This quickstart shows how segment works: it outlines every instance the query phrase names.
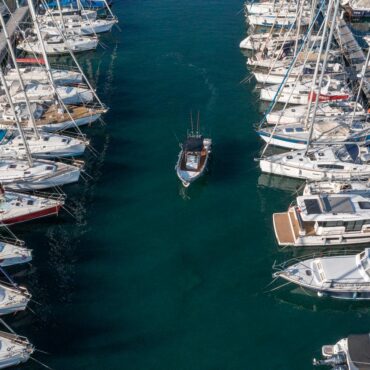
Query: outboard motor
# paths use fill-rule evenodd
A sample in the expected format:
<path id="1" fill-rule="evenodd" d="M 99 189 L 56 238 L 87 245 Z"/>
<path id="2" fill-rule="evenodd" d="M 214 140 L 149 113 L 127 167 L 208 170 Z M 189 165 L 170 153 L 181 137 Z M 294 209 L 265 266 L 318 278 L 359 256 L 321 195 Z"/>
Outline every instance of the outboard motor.
<path id="1" fill-rule="evenodd" d="M 315 366 L 319 366 L 324 365 L 331 366 L 336 370 L 342 370 L 341 367 L 343 366 L 336 366 L 339 365 L 346 365 L 346 355 L 343 353 L 339 353 L 325 359 L 319 360 L 314 359 L 313 361 L 313 365 Z M 347 366 L 345 366 L 344 369 L 347 369 Z"/>

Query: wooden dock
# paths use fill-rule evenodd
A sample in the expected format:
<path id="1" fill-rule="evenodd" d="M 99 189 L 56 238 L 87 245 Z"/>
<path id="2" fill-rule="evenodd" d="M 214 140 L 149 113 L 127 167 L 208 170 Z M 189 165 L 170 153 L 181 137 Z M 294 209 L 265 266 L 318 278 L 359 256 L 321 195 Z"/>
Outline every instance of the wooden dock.
<path id="1" fill-rule="evenodd" d="M 364 52 L 354 36 L 346 21 L 342 19 L 338 19 L 334 34 L 335 38 L 343 53 L 345 58 L 356 74 L 360 74 L 362 70 L 366 61 L 366 57 Z M 362 89 L 367 99 L 370 100 L 370 77 L 365 77 Z"/>
<path id="2" fill-rule="evenodd" d="M 23 22 L 25 22 L 29 15 L 29 10 L 28 6 L 22 6 L 14 11 L 12 17 L 10 17 L 6 25 L 7 31 L 11 39 L 14 41 L 18 28 Z M 7 49 L 7 44 L 5 36 L 3 30 L 0 33 L 0 63 L 2 63 L 8 52 Z"/>

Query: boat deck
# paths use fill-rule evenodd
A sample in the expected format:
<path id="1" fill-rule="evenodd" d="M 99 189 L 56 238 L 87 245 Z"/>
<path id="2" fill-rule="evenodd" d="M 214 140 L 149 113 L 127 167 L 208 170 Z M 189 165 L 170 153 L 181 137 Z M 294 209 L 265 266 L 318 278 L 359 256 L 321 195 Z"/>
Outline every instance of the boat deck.
<path id="1" fill-rule="evenodd" d="M 279 245 L 285 246 L 294 245 L 296 244 L 296 240 L 300 237 L 300 226 L 295 214 L 293 207 L 287 212 L 281 213 L 277 213 L 273 214 L 273 221 L 275 233 L 277 240 Z M 304 226 L 305 236 L 315 235 L 314 222 L 307 222 L 302 226 Z"/>
<path id="2" fill-rule="evenodd" d="M 206 161 L 207 155 L 207 150 L 203 148 L 201 152 L 200 151 L 201 157 L 197 169 L 191 169 L 187 168 L 186 163 L 186 153 L 188 153 L 184 151 L 181 159 L 180 168 L 182 171 L 195 172 L 199 172 L 204 166 Z"/>

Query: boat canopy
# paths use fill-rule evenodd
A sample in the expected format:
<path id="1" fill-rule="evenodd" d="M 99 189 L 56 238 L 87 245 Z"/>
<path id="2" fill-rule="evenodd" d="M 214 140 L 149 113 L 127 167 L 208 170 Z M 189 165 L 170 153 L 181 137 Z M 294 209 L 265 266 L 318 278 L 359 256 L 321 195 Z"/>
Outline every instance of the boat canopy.
<path id="1" fill-rule="evenodd" d="M 185 142 L 184 149 L 187 151 L 201 151 L 203 148 L 203 137 L 201 136 L 199 137 L 189 137 Z"/>
<path id="2" fill-rule="evenodd" d="M 350 335 L 348 338 L 348 348 L 349 360 L 360 370 L 370 370 L 370 338 L 369 334 L 363 334 L 361 335 Z"/>

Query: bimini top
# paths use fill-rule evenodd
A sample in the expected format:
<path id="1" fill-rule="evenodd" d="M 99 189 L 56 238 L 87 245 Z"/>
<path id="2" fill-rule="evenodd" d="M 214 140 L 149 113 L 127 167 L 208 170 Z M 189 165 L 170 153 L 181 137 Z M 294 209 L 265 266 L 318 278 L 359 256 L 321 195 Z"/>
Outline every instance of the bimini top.
<path id="1" fill-rule="evenodd" d="M 348 361 L 353 363 L 359 370 L 370 370 L 370 338 L 369 334 L 364 334 L 362 335 L 350 335 L 348 338 L 348 354 L 349 356 Z"/>
<path id="2" fill-rule="evenodd" d="M 297 197 L 297 204 L 303 221 L 318 221 L 339 220 L 344 217 L 349 221 L 351 220 L 370 219 L 370 197 L 359 195 L 361 194 L 351 194 L 329 194 L 305 195 Z"/>
<path id="3" fill-rule="evenodd" d="M 201 136 L 199 137 L 190 137 L 185 141 L 184 148 L 187 151 L 201 151 L 203 148 L 203 137 Z"/>

